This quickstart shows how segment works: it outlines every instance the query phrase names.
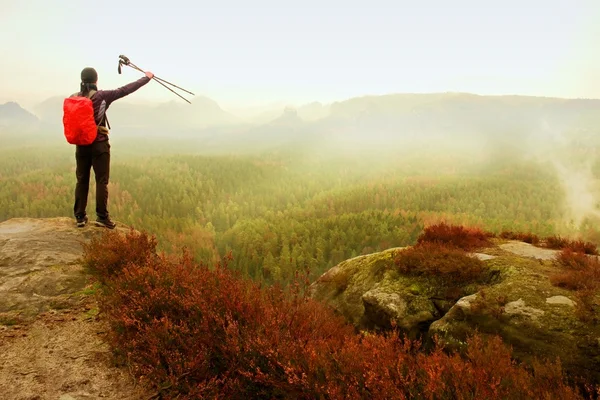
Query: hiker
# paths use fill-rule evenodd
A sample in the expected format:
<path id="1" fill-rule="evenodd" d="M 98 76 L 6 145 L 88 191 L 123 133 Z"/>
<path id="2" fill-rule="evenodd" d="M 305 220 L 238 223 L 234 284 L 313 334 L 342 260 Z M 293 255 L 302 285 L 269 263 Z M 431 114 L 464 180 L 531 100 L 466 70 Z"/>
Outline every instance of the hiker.
<path id="1" fill-rule="evenodd" d="M 134 92 L 149 82 L 155 75 L 151 72 L 145 71 L 145 76 L 137 80 L 115 90 L 97 90 L 98 74 L 94 68 L 88 67 L 81 70 L 81 78 L 80 91 L 70 96 L 86 96 L 92 100 L 95 121 L 98 126 L 96 137 L 93 143 L 89 145 L 76 145 L 76 173 L 77 181 L 75 193 L 74 213 L 78 227 L 84 227 L 88 221 L 86 210 L 89 187 L 90 171 L 93 166 L 96 182 L 96 212 L 97 216 L 96 225 L 114 229 L 117 225 L 109 218 L 108 205 L 108 189 L 110 162 L 109 125 L 106 116 L 106 111 L 112 102 Z"/>

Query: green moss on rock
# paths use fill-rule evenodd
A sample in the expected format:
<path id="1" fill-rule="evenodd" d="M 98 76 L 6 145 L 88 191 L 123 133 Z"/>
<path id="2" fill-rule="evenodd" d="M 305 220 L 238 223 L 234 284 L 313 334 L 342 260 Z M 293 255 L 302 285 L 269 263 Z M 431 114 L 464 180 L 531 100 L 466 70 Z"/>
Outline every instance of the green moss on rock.
<path id="1" fill-rule="evenodd" d="M 359 329 L 389 329 L 393 322 L 413 336 L 417 332 L 425 330 L 430 340 L 433 335 L 441 337 L 448 346 L 458 349 L 464 348 L 466 338 L 477 331 L 484 334 L 501 336 L 507 344 L 512 345 L 516 358 L 529 363 L 533 357 L 551 359 L 560 358 L 566 371 L 574 376 L 582 376 L 589 382 L 600 383 L 600 327 L 597 319 L 582 320 L 577 311 L 579 300 L 574 293 L 552 285 L 549 277 L 559 269 L 553 260 L 537 257 L 532 253 L 528 256 L 518 255 L 503 248 L 493 247 L 484 252 L 495 256 L 484 261 L 488 271 L 478 281 L 465 283 L 451 291 L 445 277 L 424 275 L 412 276 L 399 273 L 394 266 L 394 257 L 404 249 L 397 248 L 344 261 L 326 273 L 310 287 L 314 297 L 329 304 Z M 600 293 L 596 299 L 600 305 Z M 558 298 L 562 301 L 549 300 Z"/>

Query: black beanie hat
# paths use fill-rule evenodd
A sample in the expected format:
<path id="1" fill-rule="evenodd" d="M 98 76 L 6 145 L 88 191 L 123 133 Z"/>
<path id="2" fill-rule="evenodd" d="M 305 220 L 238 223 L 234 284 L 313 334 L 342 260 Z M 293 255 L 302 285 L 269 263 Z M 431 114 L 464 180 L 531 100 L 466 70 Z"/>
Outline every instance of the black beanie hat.
<path id="1" fill-rule="evenodd" d="M 95 69 L 90 67 L 85 67 L 81 72 L 81 81 L 84 83 L 96 83 L 98 78 L 98 75 Z"/>

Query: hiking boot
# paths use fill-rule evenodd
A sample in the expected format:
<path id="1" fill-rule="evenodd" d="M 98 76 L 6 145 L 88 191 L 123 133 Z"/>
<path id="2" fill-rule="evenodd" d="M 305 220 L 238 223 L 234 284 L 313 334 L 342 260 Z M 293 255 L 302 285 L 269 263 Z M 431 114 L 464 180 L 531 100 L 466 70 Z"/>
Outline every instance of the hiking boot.
<path id="1" fill-rule="evenodd" d="M 111 221 L 109 217 L 105 217 L 107 218 L 98 218 L 96 221 L 96 225 L 101 227 L 105 227 L 109 229 L 113 229 L 117 226 L 116 225 L 113 221 Z"/>
<path id="2" fill-rule="evenodd" d="M 76 218 L 77 220 L 77 227 L 81 228 L 85 226 L 88 222 L 88 218 L 89 217 L 85 216 L 82 218 Z"/>

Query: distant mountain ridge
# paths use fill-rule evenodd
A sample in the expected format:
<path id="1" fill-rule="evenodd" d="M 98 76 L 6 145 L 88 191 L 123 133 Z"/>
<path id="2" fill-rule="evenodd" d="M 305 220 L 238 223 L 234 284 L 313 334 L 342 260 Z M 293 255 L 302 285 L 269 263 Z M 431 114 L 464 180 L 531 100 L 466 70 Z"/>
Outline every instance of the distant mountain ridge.
<path id="1" fill-rule="evenodd" d="M 192 100 L 192 104 L 180 104 L 175 100 L 150 106 L 130 103 L 123 101 L 118 101 L 112 104 L 107 113 L 110 123 L 123 129 L 141 127 L 150 127 L 163 129 L 175 126 L 185 129 L 199 129 L 217 125 L 221 126 L 238 124 L 240 119 L 232 114 L 225 111 L 213 100 L 206 97 L 198 96 Z M 62 124 L 62 109 L 63 97 L 56 96 L 46 100 L 35 107 L 34 111 L 42 121 L 52 125 Z"/>
<path id="2" fill-rule="evenodd" d="M 128 136 L 141 136 L 191 137 L 205 145 L 220 146 L 234 144 L 242 146 L 263 143 L 269 147 L 314 139 L 322 140 L 335 138 L 345 143 L 392 144 L 396 141 L 425 144 L 440 141 L 480 140 L 483 145 L 487 146 L 519 140 L 529 135 L 568 134 L 587 138 L 600 137 L 600 99 L 570 99 L 528 96 L 493 96 L 464 93 L 439 93 L 419 94 L 400 93 L 396 94 L 362 96 L 327 104 L 315 102 L 296 107 L 289 107 L 271 111 L 262 110 L 254 119 L 247 114 L 241 117 L 225 110 L 215 101 L 207 97 L 196 96 L 189 105 L 178 99 L 150 106 L 118 101 L 107 112 L 113 130 L 127 132 Z M 62 97 L 57 96 L 38 104 L 34 109 L 36 116 L 14 103 L 8 103 L 0 107 L 0 126 L 39 119 L 44 128 L 62 129 Z"/>
<path id="3" fill-rule="evenodd" d="M 312 122 L 328 119 L 342 121 L 355 121 L 377 116 L 386 118 L 411 115 L 413 119 L 425 113 L 435 112 L 440 116 L 477 112 L 487 109 L 488 113 L 493 110 L 521 109 L 524 113 L 544 111 L 596 111 L 600 106 L 600 99 L 573 99 L 512 95 L 479 95 L 467 93 L 439 93 L 409 94 L 400 93 L 396 94 L 374 95 L 355 97 L 325 105 L 316 101 L 294 108 L 301 119 L 307 122 Z M 197 96 L 191 100 L 191 105 L 178 100 L 161 103 L 152 106 L 130 103 L 126 101 L 115 102 L 109 110 L 115 121 L 124 126 L 137 126 L 141 124 L 173 125 L 173 120 L 190 128 L 204 128 L 208 126 L 216 126 L 252 124 L 255 117 L 259 125 L 268 123 L 280 117 L 288 107 L 274 108 L 269 111 L 262 111 L 253 116 L 240 117 L 223 109 L 216 101 L 204 96 Z M 15 103 L 7 103 L 0 107 L 0 119 L 19 110 L 48 123 L 61 123 L 63 96 L 54 96 L 40 103 L 33 108 L 33 113 L 26 111 Z"/>
<path id="4" fill-rule="evenodd" d="M 466 135 L 507 136 L 517 137 L 546 129 L 561 132 L 580 130 L 585 131 L 598 131 L 600 127 L 600 99 L 567 99 L 524 96 L 483 96 L 465 93 L 445 93 L 443 94 L 397 94 L 359 97 L 332 104 L 330 115 L 316 122 L 328 128 L 339 130 L 363 132 L 367 130 L 374 133 L 405 136 L 462 137 Z"/>
<path id="5" fill-rule="evenodd" d="M 25 109 L 15 102 L 8 102 L 4 104 L 0 104 L 0 127 L 21 127 L 34 125 L 39 123 L 39 119 L 33 114 Z"/>

